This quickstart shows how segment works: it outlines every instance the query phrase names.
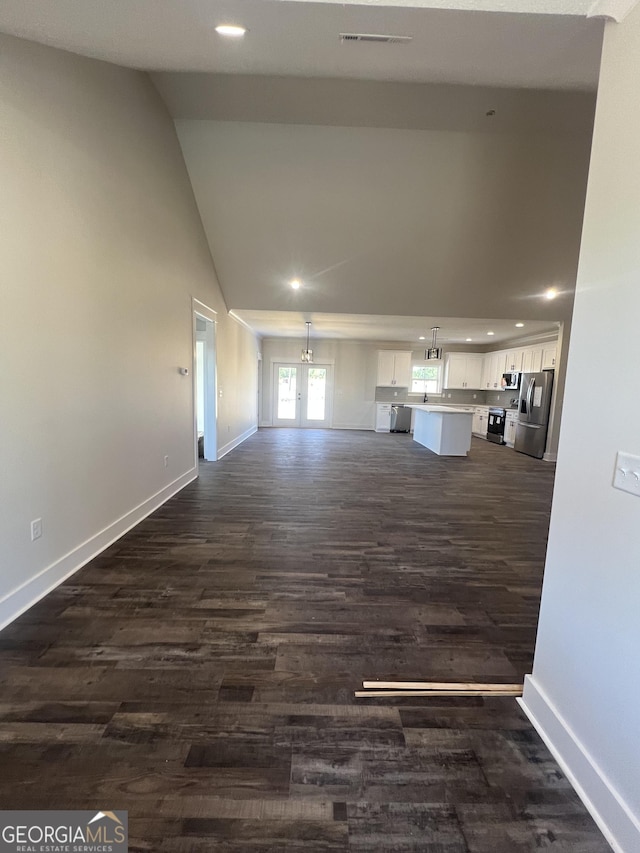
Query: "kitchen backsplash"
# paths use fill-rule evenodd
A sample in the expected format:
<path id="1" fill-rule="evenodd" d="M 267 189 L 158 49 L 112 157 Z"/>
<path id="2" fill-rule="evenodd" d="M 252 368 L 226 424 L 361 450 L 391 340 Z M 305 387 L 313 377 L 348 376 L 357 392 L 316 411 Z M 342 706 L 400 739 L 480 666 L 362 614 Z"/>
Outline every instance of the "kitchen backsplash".
<path id="1" fill-rule="evenodd" d="M 474 404 L 481 405 L 493 405 L 503 407 L 507 409 L 511 407 L 511 400 L 518 398 L 519 391 L 449 390 L 445 390 L 441 395 L 429 394 L 429 402 L 434 403 L 459 404 L 470 405 Z M 375 402 L 400 403 L 412 402 L 417 403 L 422 403 L 422 395 L 413 395 L 409 396 L 407 388 L 398 387 L 398 388 L 378 386 L 376 389 Z"/>
<path id="2" fill-rule="evenodd" d="M 470 404 L 499 406 L 507 409 L 511 407 L 511 399 L 517 400 L 519 392 L 513 390 L 509 391 L 449 390 L 445 390 L 442 395 L 441 401 L 447 404 L 454 403 L 469 405 Z M 433 401 L 436 399 L 434 394 Z"/>
<path id="3" fill-rule="evenodd" d="M 408 388 L 404 387 L 395 387 L 377 386 L 375 393 L 375 402 L 402 403 L 408 402 Z"/>
<path id="4" fill-rule="evenodd" d="M 517 402 L 519 395 L 519 391 L 512 390 L 510 391 L 490 391 L 484 392 L 486 395 L 486 404 L 500 406 L 508 409 L 512 407 L 511 401 L 513 400 L 513 407 L 517 406 Z"/>
<path id="5" fill-rule="evenodd" d="M 515 408 L 518 404 L 519 391 L 484 391 L 487 396 L 486 403 L 490 406 L 502 406 L 506 409 Z M 513 399 L 513 405 L 511 402 Z"/>
<path id="6" fill-rule="evenodd" d="M 473 404 L 485 404 L 485 400 L 486 392 L 479 390 L 445 390 L 439 398 L 437 395 L 432 395 L 431 400 L 450 404 L 456 403 L 468 405 Z"/>

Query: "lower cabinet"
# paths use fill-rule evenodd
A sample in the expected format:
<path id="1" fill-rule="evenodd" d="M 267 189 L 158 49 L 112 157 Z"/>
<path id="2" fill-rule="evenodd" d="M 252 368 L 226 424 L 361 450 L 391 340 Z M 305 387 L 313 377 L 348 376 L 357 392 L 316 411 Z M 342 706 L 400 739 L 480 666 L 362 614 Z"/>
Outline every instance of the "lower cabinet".
<path id="1" fill-rule="evenodd" d="M 391 409 L 392 403 L 376 403 L 376 419 L 375 432 L 390 432 Z"/>
<path id="2" fill-rule="evenodd" d="M 505 443 L 512 448 L 514 446 L 517 427 L 518 419 L 518 415 L 517 411 L 509 411 L 506 413 L 505 432 Z"/>
<path id="3" fill-rule="evenodd" d="M 487 429 L 488 411 L 487 407 L 475 407 L 472 423 L 472 433 L 481 437 L 486 438 Z"/>

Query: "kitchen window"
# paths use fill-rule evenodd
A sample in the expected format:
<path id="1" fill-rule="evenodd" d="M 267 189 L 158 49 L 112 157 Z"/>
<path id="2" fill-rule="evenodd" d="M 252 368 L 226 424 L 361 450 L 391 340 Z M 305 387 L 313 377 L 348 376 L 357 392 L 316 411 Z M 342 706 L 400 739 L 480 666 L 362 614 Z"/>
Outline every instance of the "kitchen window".
<path id="1" fill-rule="evenodd" d="M 441 393 L 442 387 L 442 361 L 431 360 L 429 361 L 413 362 L 412 366 L 411 383 L 410 392 L 424 394 L 435 393 Z"/>

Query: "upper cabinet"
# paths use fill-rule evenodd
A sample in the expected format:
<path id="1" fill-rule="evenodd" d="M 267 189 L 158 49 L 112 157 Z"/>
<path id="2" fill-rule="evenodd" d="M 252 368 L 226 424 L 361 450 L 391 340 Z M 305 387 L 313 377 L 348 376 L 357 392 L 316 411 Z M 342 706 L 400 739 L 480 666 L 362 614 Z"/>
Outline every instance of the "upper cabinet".
<path id="1" fill-rule="evenodd" d="M 482 388 L 482 372 L 484 356 L 480 353 L 454 353 L 445 355 L 445 367 L 443 387 L 447 389 L 472 389 L 477 390 Z"/>
<path id="2" fill-rule="evenodd" d="M 524 350 L 522 372 L 538 372 L 542 370 L 542 348 L 529 348 Z"/>
<path id="3" fill-rule="evenodd" d="M 524 347 L 517 349 L 486 353 L 484 359 L 484 370 L 481 388 L 485 390 L 501 390 L 501 378 L 504 373 L 517 372 L 538 372 L 544 369 L 556 369 L 557 359 L 557 342 L 551 342 L 544 345 Z"/>
<path id="4" fill-rule="evenodd" d="M 411 381 L 411 374 L 412 352 L 408 351 L 402 351 L 380 350 L 378 354 L 377 386 L 391 386 L 410 387 Z"/>
<path id="5" fill-rule="evenodd" d="M 519 349 L 517 350 L 510 350 L 505 353 L 505 368 L 504 372 L 520 372 L 523 370 L 522 363 L 523 365 L 524 349 Z"/>
<path id="6" fill-rule="evenodd" d="M 501 389 L 500 381 L 505 370 L 505 352 L 497 352 L 495 353 L 487 353 L 484 357 L 484 368 L 481 388 L 485 390 Z"/>
<path id="7" fill-rule="evenodd" d="M 557 353 L 557 344 L 550 344 L 542 348 L 542 369 L 556 369 Z"/>

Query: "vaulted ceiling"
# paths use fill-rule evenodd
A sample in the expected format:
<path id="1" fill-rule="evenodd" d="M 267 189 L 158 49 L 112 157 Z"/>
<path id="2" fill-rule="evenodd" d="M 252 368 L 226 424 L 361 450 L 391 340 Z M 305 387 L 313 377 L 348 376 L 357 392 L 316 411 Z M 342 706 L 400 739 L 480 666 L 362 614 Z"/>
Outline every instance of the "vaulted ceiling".
<path id="1" fill-rule="evenodd" d="M 292 311 L 294 318 L 333 315 L 372 315 L 365 335 L 362 321 L 353 322 L 354 334 L 371 337 L 375 323 L 381 337 L 402 331 L 402 324 L 381 321 L 379 317 L 407 318 L 407 336 L 412 318 L 488 318 L 550 324 L 571 316 L 603 20 L 586 17 L 594 0 L 387 0 L 383 2 L 311 2 L 304 0 L 140 0 L 108 4 L 101 0 L 2 0 L 0 30 L 93 57 L 150 71 L 174 119 L 226 302 L 249 322 L 269 311 Z M 404 43 L 343 42 L 340 32 L 411 37 Z M 219 23 L 239 23 L 249 29 L 242 39 L 224 40 L 213 29 Z M 553 303 L 540 297 L 552 285 L 560 294 Z M 295 293 L 288 284 L 294 276 L 303 282 Z M 326 327 L 348 328 L 338 317 Z M 282 331 L 289 326 L 282 314 L 278 316 Z"/>

